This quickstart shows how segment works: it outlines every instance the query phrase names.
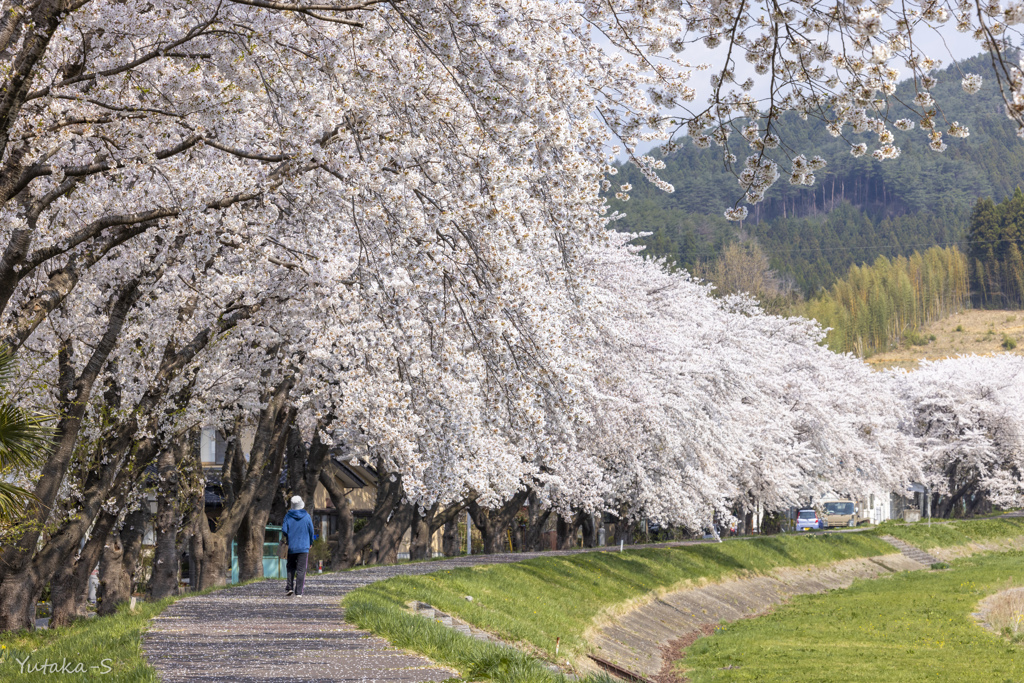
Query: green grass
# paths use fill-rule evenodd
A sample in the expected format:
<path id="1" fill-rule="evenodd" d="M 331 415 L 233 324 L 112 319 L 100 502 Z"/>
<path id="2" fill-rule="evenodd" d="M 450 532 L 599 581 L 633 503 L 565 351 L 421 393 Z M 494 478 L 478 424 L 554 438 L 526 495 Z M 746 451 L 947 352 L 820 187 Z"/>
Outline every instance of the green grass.
<path id="1" fill-rule="evenodd" d="M 893 549 L 875 536 L 886 532 L 925 549 L 1024 536 L 1024 520 L 980 520 L 928 525 L 884 524 L 876 531 L 820 537 L 780 536 L 696 546 L 540 558 L 516 564 L 480 566 L 413 577 L 400 577 L 359 589 L 346 598 L 347 619 L 391 640 L 395 645 L 417 651 L 459 670 L 467 679 L 545 683 L 560 680 L 535 657 L 492 644 L 480 642 L 406 611 L 405 604 L 419 599 L 526 648 L 543 659 L 554 660 L 555 638 L 561 638 L 560 654 L 578 655 L 586 650 L 583 634 L 607 608 L 686 581 L 718 580 L 747 572 L 766 572 L 777 567 L 832 563 L 842 559 L 892 553 Z M 139 603 L 134 613 L 122 608 L 115 616 L 91 618 L 61 629 L 0 634 L 0 680 L 24 681 L 49 680 L 156 681 L 156 675 L 142 657 L 141 640 L 150 620 L 178 598 L 153 603 Z M 17 660 L 28 654 L 32 663 L 82 663 L 90 674 L 20 674 Z M 112 671 L 101 676 L 106 659 Z"/>
<path id="2" fill-rule="evenodd" d="M 892 547 L 870 534 L 855 533 L 824 536 L 782 536 L 693 546 L 538 558 L 514 564 L 485 565 L 418 576 L 398 577 L 355 590 L 344 599 L 347 620 L 388 639 L 397 646 L 420 652 L 435 661 L 453 667 L 471 679 L 487 679 L 480 667 L 497 657 L 512 657 L 507 648 L 481 643 L 407 611 L 406 604 L 418 599 L 550 660 L 555 660 L 556 638 L 560 638 L 560 659 L 585 652 L 584 633 L 604 609 L 686 581 L 716 580 L 746 572 L 764 572 L 780 567 L 831 563 L 843 559 L 893 553 Z M 539 663 L 533 661 L 527 677 L 506 679 L 520 681 L 546 680 Z"/>
<path id="3" fill-rule="evenodd" d="M 79 620 L 67 627 L 29 631 L 0 633 L 0 681 L 92 681 L 138 683 L 158 682 L 159 678 L 143 657 L 141 643 L 143 634 L 149 627 L 151 618 L 158 615 L 172 603 L 182 598 L 209 593 L 216 588 L 198 593 L 188 593 L 154 602 L 138 602 L 134 611 L 129 610 L 127 605 L 122 605 L 115 615 Z M 25 674 L 19 660 L 25 661 L 24 671 L 50 663 L 59 668 L 67 661 L 67 670 L 73 670 L 80 662 L 85 673 L 72 673 L 62 674 L 39 670 Z"/>
<path id="4" fill-rule="evenodd" d="M 886 534 L 891 535 L 924 550 L 962 545 L 972 542 L 980 542 L 1004 540 L 1024 535 L 1024 518 L 1001 519 L 963 520 L 943 523 L 933 522 L 930 526 L 925 522 L 912 524 L 884 523 L 871 533 Z"/>
<path id="5" fill-rule="evenodd" d="M 0 635 L 0 651 L 8 652 L 0 660 L 0 681 L 73 681 L 92 680 L 138 682 L 158 681 L 156 674 L 141 655 L 141 635 L 148 627 L 150 618 L 157 615 L 175 600 L 169 598 L 158 602 L 138 604 L 134 612 L 124 609 L 113 615 L 79 621 L 67 627 L 48 630 L 12 632 Z M 80 663 L 89 674 L 23 673 L 19 661 L 26 658 L 25 671 L 34 666 L 41 666 L 47 661 L 60 667 L 65 660 L 72 663 L 69 668 L 73 669 L 75 664 Z M 109 673 L 102 675 L 109 665 Z"/>
<path id="6" fill-rule="evenodd" d="M 697 641 L 679 664 L 693 683 L 742 681 L 873 682 L 910 683 L 920 681 L 1019 681 L 1024 679 L 1024 649 L 978 626 L 970 615 L 982 597 L 1014 585 L 1024 585 L 1024 553 L 1014 552 L 978 555 L 953 562 L 951 569 L 938 572 L 906 572 L 870 581 L 857 581 L 849 589 L 814 595 L 797 596 L 768 616 L 726 624 L 713 635 Z"/>

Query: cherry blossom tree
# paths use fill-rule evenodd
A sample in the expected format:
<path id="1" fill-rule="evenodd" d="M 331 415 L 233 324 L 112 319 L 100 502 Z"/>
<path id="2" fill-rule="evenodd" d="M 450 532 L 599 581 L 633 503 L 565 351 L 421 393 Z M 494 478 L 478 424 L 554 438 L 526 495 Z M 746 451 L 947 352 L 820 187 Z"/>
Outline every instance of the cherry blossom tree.
<path id="1" fill-rule="evenodd" d="M 970 514 L 992 505 L 1007 507 L 1020 505 L 1024 494 L 1023 468 L 1024 448 L 1024 359 L 1011 353 L 987 357 L 970 356 L 931 362 L 924 360 L 918 370 L 896 375 L 913 417 L 913 433 L 920 441 L 923 458 L 924 481 L 936 495 L 936 516 L 948 516 L 958 509 Z"/>
<path id="2" fill-rule="evenodd" d="M 913 445 L 905 434 L 903 408 L 886 376 L 871 371 L 860 359 L 833 353 L 819 345 L 823 333 L 813 321 L 767 315 L 744 297 L 713 298 L 707 287 L 684 274 L 674 274 L 620 246 L 630 236 L 614 235 L 612 247 L 595 252 L 593 293 L 598 303 L 594 335 L 586 355 L 594 359 L 596 416 L 587 450 L 599 453 L 605 495 L 625 519 L 639 514 L 660 522 L 697 528 L 710 525 L 715 513 L 726 513 L 730 508 L 780 510 L 835 491 L 851 493 L 902 486 L 915 474 Z"/>

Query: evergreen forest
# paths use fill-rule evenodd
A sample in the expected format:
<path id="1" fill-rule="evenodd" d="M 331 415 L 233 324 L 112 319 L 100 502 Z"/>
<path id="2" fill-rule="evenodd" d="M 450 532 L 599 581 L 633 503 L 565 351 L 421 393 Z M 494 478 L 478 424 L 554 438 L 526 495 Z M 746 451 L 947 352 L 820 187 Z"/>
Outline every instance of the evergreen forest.
<path id="1" fill-rule="evenodd" d="M 968 255 L 971 266 L 971 294 L 973 306 L 988 308 L 1021 308 L 1024 304 L 1024 262 L 1021 251 L 1024 246 L 1024 194 L 1018 186 L 1011 195 L 997 205 L 989 196 L 979 199 L 970 216 L 968 239 Z"/>

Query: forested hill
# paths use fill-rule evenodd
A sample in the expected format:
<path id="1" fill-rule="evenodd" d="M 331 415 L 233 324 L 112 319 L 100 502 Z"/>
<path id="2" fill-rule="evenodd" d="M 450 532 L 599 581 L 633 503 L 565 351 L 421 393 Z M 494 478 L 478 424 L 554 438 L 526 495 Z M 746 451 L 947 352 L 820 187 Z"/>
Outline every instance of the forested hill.
<path id="1" fill-rule="evenodd" d="M 665 158 L 664 177 L 677 191 L 667 195 L 644 180 L 634 166 L 626 163 L 615 180 L 633 185 L 628 203 L 610 199 L 611 207 L 627 216 L 615 225 L 619 230 L 655 232 L 643 241 L 652 255 L 667 257 L 674 264 L 691 268 L 699 261 L 715 258 L 724 244 L 741 236 L 754 236 L 771 258 L 772 267 L 791 276 L 806 296 L 830 285 L 854 263 L 870 262 L 880 255 L 892 257 L 964 240 L 971 209 L 978 197 L 991 197 L 998 202 L 1024 182 L 1024 141 L 1017 137 L 1014 125 L 1006 116 L 988 55 L 978 55 L 940 73 L 938 84 L 932 91 L 946 118 L 942 130 L 955 120 L 970 127 L 969 139 L 945 138 L 949 148 L 940 154 L 929 149 L 923 131 L 894 132 L 903 154 L 898 159 L 879 163 L 868 156 L 853 158 L 847 141 L 830 136 L 822 122 L 782 120 L 782 136 L 797 151 L 824 156 L 829 161 L 812 188 L 788 185 L 788 162 L 780 154 L 781 179 L 741 225 L 727 222 L 721 214 L 741 196 L 737 178 L 723 167 L 720 147 L 702 150 L 689 143 Z M 961 90 L 961 72 L 982 74 L 985 82 L 980 92 L 971 96 Z M 909 81 L 900 87 L 900 98 L 909 102 L 914 95 Z M 850 138 L 876 148 L 874 135 Z M 892 116 L 919 119 L 909 111 Z M 734 151 L 742 159 L 746 146 Z"/>

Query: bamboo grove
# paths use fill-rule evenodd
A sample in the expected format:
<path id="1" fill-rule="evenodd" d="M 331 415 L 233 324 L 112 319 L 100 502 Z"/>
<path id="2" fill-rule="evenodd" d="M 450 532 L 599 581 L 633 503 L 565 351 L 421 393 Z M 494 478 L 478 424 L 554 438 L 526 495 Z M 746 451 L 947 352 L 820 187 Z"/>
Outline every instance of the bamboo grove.
<path id="1" fill-rule="evenodd" d="M 920 326 L 963 309 L 970 305 L 970 295 L 967 257 L 956 247 L 933 247 L 922 253 L 916 251 L 909 257 L 900 256 L 893 259 L 880 256 L 872 264 L 852 265 L 846 277 L 836 282 L 831 288 L 805 304 L 803 314 L 818 320 L 826 328 L 830 328 L 826 340 L 829 348 L 838 352 L 851 352 L 863 357 L 889 348 L 915 335 Z"/>

